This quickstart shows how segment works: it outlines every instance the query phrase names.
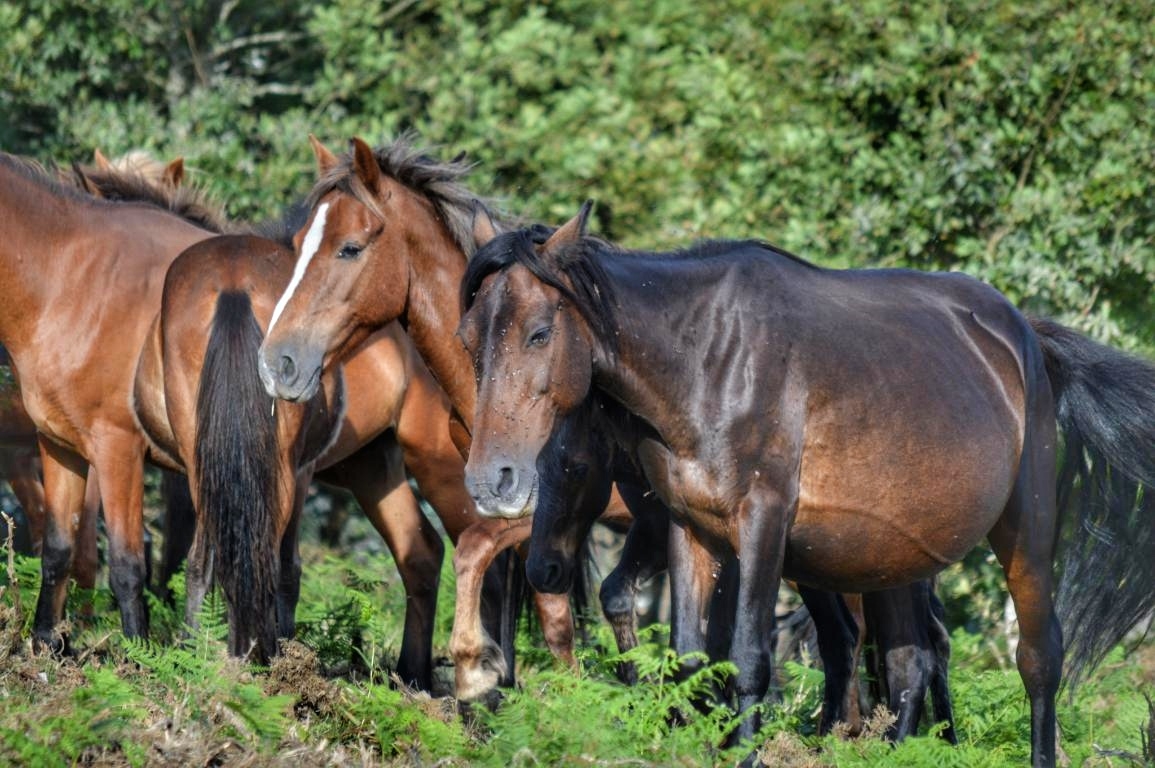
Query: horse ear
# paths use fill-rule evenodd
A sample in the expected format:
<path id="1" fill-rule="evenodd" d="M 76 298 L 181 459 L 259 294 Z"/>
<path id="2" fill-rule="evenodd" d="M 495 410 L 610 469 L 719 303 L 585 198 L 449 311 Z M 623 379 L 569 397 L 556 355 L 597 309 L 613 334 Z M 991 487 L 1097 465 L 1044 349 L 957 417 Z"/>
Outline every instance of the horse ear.
<path id="1" fill-rule="evenodd" d="M 337 165 L 339 161 L 337 157 L 320 142 L 314 134 L 309 134 L 309 140 L 316 159 L 318 176 L 319 177 L 326 175 L 331 169 Z"/>
<path id="2" fill-rule="evenodd" d="M 112 165 L 108 158 L 97 148 L 94 151 L 94 164 L 97 170 L 104 172 L 112 171 Z"/>
<path id="3" fill-rule="evenodd" d="M 576 216 L 563 225 L 554 232 L 541 248 L 541 253 L 549 253 L 566 245 L 576 242 L 587 233 L 589 217 L 593 208 L 593 200 L 586 200 Z"/>
<path id="4" fill-rule="evenodd" d="M 486 207 L 479 200 L 473 200 L 474 212 L 472 226 L 473 238 L 478 248 L 483 247 L 498 235 L 497 229 Z"/>
<path id="5" fill-rule="evenodd" d="M 184 164 L 183 157 L 178 157 L 169 163 L 165 168 L 163 174 L 163 179 L 166 185 L 174 189 L 180 187 L 183 181 L 184 175 Z"/>
<path id="6" fill-rule="evenodd" d="M 74 176 L 79 187 L 87 193 L 95 197 L 102 197 L 100 191 L 93 183 L 87 174 L 83 166 L 76 162 L 74 162 L 72 167 Z"/>
<path id="7" fill-rule="evenodd" d="M 380 175 L 380 168 L 373 151 L 368 144 L 359 138 L 355 137 L 350 140 L 350 150 L 353 157 L 353 168 L 356 175 L 369 190 L 376 190 Z"/>

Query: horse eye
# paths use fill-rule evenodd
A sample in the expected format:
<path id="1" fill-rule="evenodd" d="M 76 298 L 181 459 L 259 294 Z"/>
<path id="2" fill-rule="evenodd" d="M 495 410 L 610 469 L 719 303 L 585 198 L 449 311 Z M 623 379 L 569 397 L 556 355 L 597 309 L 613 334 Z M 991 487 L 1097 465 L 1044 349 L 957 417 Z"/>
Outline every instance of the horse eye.
<path id="1" fill-rule="evenodd" d="M 339 251 L 337 255 L 339 259 L 348 260 L 356 259 L 363 252 L 363 247 L 355 244 L 345 244 Z"/>
<path id="2" fill-rule="evenodd" d="M 528 345 L 540 347 L 545 345 L 550 339 L 552 335 L 553 326 L 546 326 L 534 332 L 528 340 Z"/>

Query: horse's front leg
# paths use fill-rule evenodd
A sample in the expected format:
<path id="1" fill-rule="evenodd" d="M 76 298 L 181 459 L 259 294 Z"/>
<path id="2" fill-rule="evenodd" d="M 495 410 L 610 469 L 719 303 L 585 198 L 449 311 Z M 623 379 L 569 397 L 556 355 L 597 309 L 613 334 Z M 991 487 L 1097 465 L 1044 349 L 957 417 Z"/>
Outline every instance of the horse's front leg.
<path id="1" fill-rule="evenodd" d="M 669 560 L 667 548 L 659 544 L 669 539 L 669 511 L 655 495 L 635 486 L 619 483 L 618 488 L 634 519 L 627 534 L 618 564 L 603 582 L 599 596 L 603 611 L 614 633 L 619 652 L 623 653 L 637 646 L 636 598 L 641 584 L 667 569 Z M 623 662 L 618 665 L 618 676 L 625 684 L 637 683 L 637 671 L 633 662 Z"/>
<path id="2" fill-rule="evenodd" d="M 734 736 L 741 740 L 754 738 L 761 726 L 761 714 L 755 707 L 763 702 L 772 682 L 773 670 L 772 640 L 775 620 L 774 608 L 780 583 L 789 521 L 793 516 L 797 501 L 796 492 L 783 493 L 774 488 L 755 488 L 740 502 L 735 523 L 738 537 L 736 549 L 739 561 L 739 581 L 731 658 L 738 668 L 735 684 L 740 721 Z"/>
<path id="3" fill-rule="evenodd" d="M 454 566 L 457 580 L 455 613 L 450 649 L 455 665 L 456 695 L 459 700 L 477 699 L 492 691 L 509 673 L 501 648 L 481 626 L 481 594 L 485 572 L 500 552 L 528 538 L 532 528 L 532 517 L 517 520 L 483 519 L 466 529 L 458 539 L 454 556 Z M 511 594 L 505 599 L 515 599 Z"/>
<path id="4" fill-rule="evenodd" d="M 83 458 L 40 435 L 39 439 L 43 465 L 45 498 L 47 511 L 42 542 L 42 582 L 34 621 L 33 638 L 36 646 L 43 646 L 55 653 L 68 652 L 68 637 L 57 632 L 57 626 L 63 618 L 68 585 L 74 553 L 75 542 L 85 495 L 85 478 L 88 466 Z"/>

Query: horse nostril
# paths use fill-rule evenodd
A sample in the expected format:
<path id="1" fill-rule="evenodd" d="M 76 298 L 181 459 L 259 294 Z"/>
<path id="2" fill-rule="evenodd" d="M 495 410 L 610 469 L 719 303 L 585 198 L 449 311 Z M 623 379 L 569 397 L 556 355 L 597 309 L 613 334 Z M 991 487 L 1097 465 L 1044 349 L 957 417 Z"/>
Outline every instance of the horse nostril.
<path id="1" fill-rule="evenodd" d="M 497 497 L 503 497 L 509 493 L 515 486 L 517 477 L 515 471 L 509 467 L 504 467 L 499 470 L 496 491 Z"/>
<path id="2" fill-rule="evenodd" d="M 279 372 L 278 375 L 282 382 L 290 383 L 296 378 L 296 366 L 294 360 L 288 356 L 282 356 L 280 360 Z"/>

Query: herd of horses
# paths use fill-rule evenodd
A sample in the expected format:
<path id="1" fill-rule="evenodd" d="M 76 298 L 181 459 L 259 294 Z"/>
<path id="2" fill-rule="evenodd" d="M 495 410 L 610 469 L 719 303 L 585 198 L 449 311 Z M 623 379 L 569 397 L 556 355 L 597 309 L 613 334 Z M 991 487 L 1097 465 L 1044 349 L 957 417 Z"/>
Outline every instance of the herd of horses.
<path id="1" fill-rule="evenodd" d="M 99 488 L 108 540 L 109 578 L 126 636 L 147 634 L 142 486 L 146 461 L 186 477 L 192 505 L 170 504 L 167 573 L 187 549 L 187 620 L 192 625 L 210 584 L 219 584 L 227 604 L 230 652 L 265 662 L 292 633 L 301 571 L 296 542 L 305 494 L 314 479 L 349 489 L 393 553 L 408 599 L 397 673 L 408 685 L 431 687 L 433 618 L 444 546 L 407 482 L 411 477 L 455 545 L 456 605 L 451 642 L 458 698 L 474 700 L 513 680 L 513 628 L 526 579 L 550 651 L 571 665 L 575 631 L 568 597 L 587 534 L 597 518 L 630 521 L 620 563 L 602 584 L 601 603 L 622 649 L 636 645 L 634 598 L 641 583 L 668 569 L 672 594 L 671 643 L 677 653 L 736 662 L 737 674 L 714 694 L 736 710 L 735 741 L 756 735 L 773 677 L 774 604 L 781 578 L 793 581 L 815 621 L 826 677 L 821 729 L 857 720 L 857 665 L 864 637 L 873 637 L 879 693 L 898 716 L 890 735 L 899 739 L 917 729 L 928 692 L 944 738 L 955 740 L 946 672 L 950 644 L 930 579 L 986 537 L 1003 567 L 1021 627 L 1016 661 L 1030 700 L 1032 762 L 1055 764 L 1055 701 L 1065 664 L 1075 678 L 1090 669 L 1155 603 L 1147 488 L 1155 484 L 1155 367 L 1046 320 L 1025 317 L 994 289 L 967 276 L 894 270 L 825 270 L 760 241 L 710 241 L 668 254 L 627 251 L 587 233 L 590 204 L 559 228 L 502 221 L 465 182 L 468 163 L 433 159 L 406 136 L 376 150 L 358 138 L 339 156 L 311 138 L 319 176 L 306 201 L 268 224 L 228 223 L 181 183 L 177 165 L 155 178 L 108 168 L 76 169 L 68 180 L 24 159 L 1 154 L 0 339 L 10 356 L 43 472 L 42 581 L 32 640 L 57 653 L 68 649 L 61 627 L 70 574 L 85 580 L 95 528 L 91 488 Z"/>

